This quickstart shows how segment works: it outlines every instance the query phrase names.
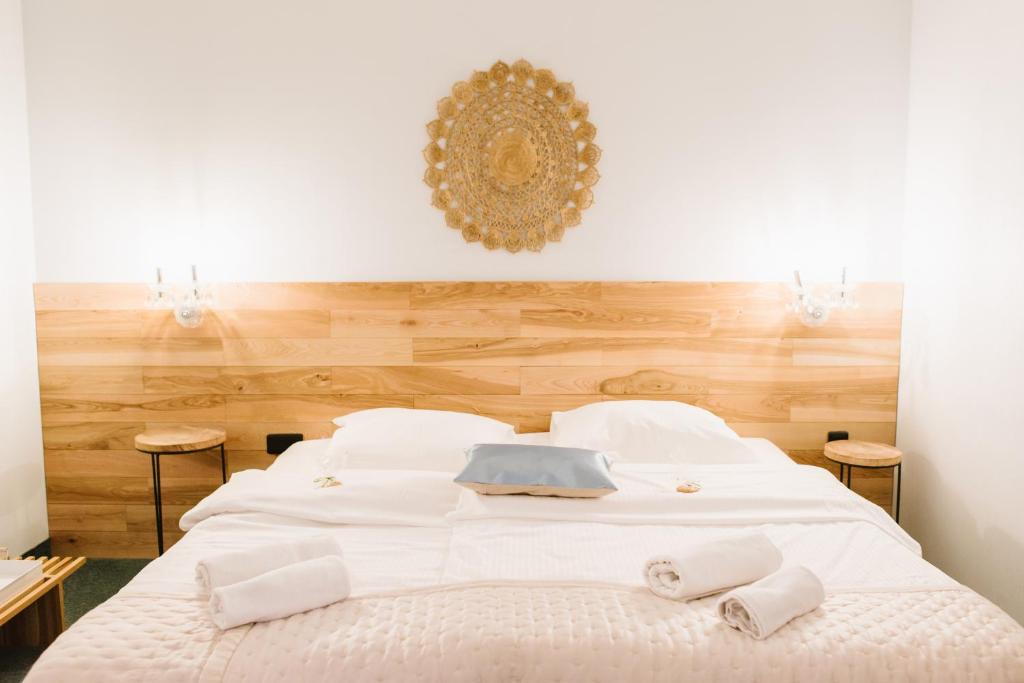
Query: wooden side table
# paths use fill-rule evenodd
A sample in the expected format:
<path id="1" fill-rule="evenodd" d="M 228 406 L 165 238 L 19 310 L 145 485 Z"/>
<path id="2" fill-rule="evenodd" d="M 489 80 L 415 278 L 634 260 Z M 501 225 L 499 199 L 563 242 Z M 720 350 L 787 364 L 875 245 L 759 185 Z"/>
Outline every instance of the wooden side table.
<path id="1" fill-rule="evenodd" d="M 224 430 L 180 425 L 170 425 L 148 430 L 136 436 L 134 441 L 136 450 L 150 455 L 153 475 L 155 512 L 158 543 L 158 554 L 162 556 L 164 549 L 161 490 L 160 481 L 160 455 L 188 454 L 208 450 L 219 447 L 221 460 L 222 482 L 226 483 L 226 458 L 224 445 L 227 438 Z"/>
<path id="2" fill-rule="evenodd" d="M 881 443 L 849 440 L 837 440 L 825 444 L 824 455 L 830 460 L 840 465 L 840 479 L 848 488 L 852 488 L 852 468 L 857 467 L 872 469 L 892 468 L 895 488 L 894 518 L 899 523 L 900 505 L 900 492 L 902 480 L 902 472 L 901 468 L 902 452 L 895 447 Z"/>
<path id="3" fill-rule="evenodd" d="M 0 646 L 18 645 L 36 647 L 48 647 L 65 629 L 63 581 L 87 562 L 85 557 L 27 557 L 15 559 L 42 560 L 43 577 L 0 604 Z"/>

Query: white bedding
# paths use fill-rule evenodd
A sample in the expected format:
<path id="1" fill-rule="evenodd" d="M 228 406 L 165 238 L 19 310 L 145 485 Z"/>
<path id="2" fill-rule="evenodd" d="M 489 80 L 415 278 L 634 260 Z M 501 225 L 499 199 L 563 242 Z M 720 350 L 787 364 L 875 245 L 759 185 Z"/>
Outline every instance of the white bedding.
<path id="1" fill-rule="evenodd" d="M 28 680 L 137 680 L 142 672 L 153 680 L 551 680 L 622 680 L 627 666 L 630 680 L 677 680 L 691 673 L 707 680 L 948 680 L 947 646 L 974 662 L 975 680 L 1024 680 L 1024 631 L 999 610 L 921 559 L 919 546 L 880 509 L 850 492 L 822 469 L 794 465 L 771 446 L 759 465 L 617 466 L 612 470 L 621 491 L 602 499 L 568 500 L 513 496 L 480 496 L 451 484 L 451 473 L 353 470 L 341 471 L 342 488 L 313 489 L 321 445 L 310 441 L 284 455 L 266 472 L 242 472 L 181 519 L 189 534 L 109 601 L 76 623 L 37 663 Z M 643 588 L 642 564 L 649 555 L 739 529 L 761 529 L 780 547 L 786 564 L 806 564 L 822 579 L 829 597 L 823 608 L 787 626 L 760 644 L 721 626 L 708 600 L 681 605 L 656 598 Z M 345 602 L 278 621 L 221 633 L 211 626 L 193 580 L 195 560 L 215 550 L 252 546 L 278 538 L 333 533 L 343 543 L 353 595 Z M 676 493 L 675 480 L 696 479 L 705 487 L 697 494 Z M 111 628 L 122 638 L 121 646 L 109 642 Z M 160 666 L 164 655 L 177 657 L 173 666 Z"/>

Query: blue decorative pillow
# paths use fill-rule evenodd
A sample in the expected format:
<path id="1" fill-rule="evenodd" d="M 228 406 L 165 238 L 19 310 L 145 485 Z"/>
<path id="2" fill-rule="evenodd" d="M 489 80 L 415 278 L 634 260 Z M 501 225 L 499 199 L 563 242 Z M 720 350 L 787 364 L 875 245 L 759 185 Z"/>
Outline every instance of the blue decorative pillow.
<path id="1" fill-rule="evenodd" d="M 481 494 L 522 494 L 565 497 L 601 497 L 617 490 L 609 471 L 611 460 L 604 452 L 577 448 L 512 444 L 477 444 L 467 451 L 468 463 L 454 481 Z"/>

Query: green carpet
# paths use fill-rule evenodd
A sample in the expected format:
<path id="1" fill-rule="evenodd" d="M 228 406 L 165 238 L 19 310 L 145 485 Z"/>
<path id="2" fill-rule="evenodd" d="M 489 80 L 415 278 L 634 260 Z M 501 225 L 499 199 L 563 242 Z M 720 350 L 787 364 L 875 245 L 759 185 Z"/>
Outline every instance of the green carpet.
<path id="1" fill-rule="evenodd" d="M 117 559 L 91 558 L 65 582 L 65 612 L 69 625 L 93 608 L 111 597 L 143 568 L 151 560 L 141 559 Z M 37 648 L 0 648 L 0 683 L 20 683 L 42 651 Z M 45 555 L 48 551 L 37 551 L 29 554 Z"/>

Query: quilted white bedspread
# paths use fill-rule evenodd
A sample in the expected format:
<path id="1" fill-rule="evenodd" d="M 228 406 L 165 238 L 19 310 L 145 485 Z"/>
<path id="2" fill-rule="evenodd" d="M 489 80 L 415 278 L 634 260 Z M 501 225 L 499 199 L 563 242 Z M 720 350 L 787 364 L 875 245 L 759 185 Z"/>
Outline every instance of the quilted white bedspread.
<path id="1" fill-rule="evenodd" d="M 718 681 L 727 682 L 974 681 L 1024 681 L 1024 647 L 1020 627 L 990 603 L 968 590 L 835 595 L 795 628 L 786 628 L 765 641 L 754 641 L 723 625 L 714 612 L 714 597 L 679 606 L 640 590 L 608 586 L 520 585 L 476 585 L 431 589 L 392 597 L 358 598 L 286 619 L 220 633 L 208 619 L 203 602 L 191 598 L 118 597 L 83 617 L 34 667 L 29 681 L 331 681 Z"/>
<path id="2" fill-rule="evenodd" d="M 184 521 L 193 531 L 113 598 L 78 621 L 38 660 L 27 681 L 466 681 L 1024 681 L 1024 630 L 998 608 L 922 560 L 918 546 L 878 508 L 847 491 L 825 471 L 791 465 L 625 468 L 618 473 L 621 492 L 583 505 L 524 497 L 479 497 L 450 486 L 450 475 L 346 471 L 343 488 L 312 492 L 309 473 L 294 462 L 280 470 L 240 477 L 197 506 Z M 821 608 L 788 624 L 765 641 L 755 641 L 725 626 L 714 612 L 714 597 L 684 604 L 657 598 L 643 587 L 641 565 L 649 554 L 738 529 L 762 529 L 780 547 L 786 564 L 806 564 L 821 577 L 829 597 Z M 335 533 L 344 542 L 354 595 L 343 602 L 284 619 L 221 632 L 213 625 L 192 581 L 195 560 L 210 551 L 314 533 Z M 705 485 L 700 497 L 674 493 L 673 481 L 682 475 Z"/>

